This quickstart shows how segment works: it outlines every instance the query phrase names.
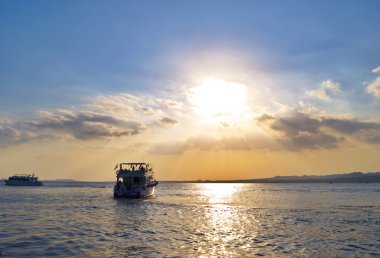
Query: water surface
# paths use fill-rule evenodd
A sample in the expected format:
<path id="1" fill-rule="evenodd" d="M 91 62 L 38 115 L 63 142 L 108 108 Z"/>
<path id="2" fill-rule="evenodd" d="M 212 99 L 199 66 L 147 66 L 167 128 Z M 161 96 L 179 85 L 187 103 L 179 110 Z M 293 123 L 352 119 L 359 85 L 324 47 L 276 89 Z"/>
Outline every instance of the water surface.
<path id="1" fill-rule="evenodd" d="M 219 256 L 227 257 L 250 256 L 304 257 L 361 257 L 380 256 L 380 184 L 222 184 L 160 183 L 157 188 L 156 197 L 145 200 L 123 199 L 114 199 L 112 193 L 112 183 L 58 183 L 48 183 L 42 187 L 20 187 L 0 186 L 0 249 L 5 257 L 18 256 L 79 256 L 117 257 L 124 256 Z"/>

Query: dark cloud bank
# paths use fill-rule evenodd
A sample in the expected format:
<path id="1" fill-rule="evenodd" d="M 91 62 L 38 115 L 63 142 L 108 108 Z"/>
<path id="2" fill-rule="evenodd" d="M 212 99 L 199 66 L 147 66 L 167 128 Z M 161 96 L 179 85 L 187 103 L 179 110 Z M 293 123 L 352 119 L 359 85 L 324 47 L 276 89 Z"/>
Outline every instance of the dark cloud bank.
<path id="1" fill-rule="evenodd" d="M 101 138 L 117 137 L 140 134 L 146 130 L 146 126 L 141 122 L 130 120 L 122 120 L 110 115 L 106 115 L 89 112 L 62 112 L 57 114 L 46 112 L 44 112 L 36 119 L 28 121 L 22 123 L 23 127 L 28 128 L 34 131 L 45 130 L 49 132 L 66 135 L 70 135 L 77 139 L 84 140 Z"/>
<path id="2" fill-rule="evenodd" d="M 290 150 L 296 150 L 322 148 L 336 148 L 343 142 L 350 137 L 356 140 L 363 141 L 369 143 L 379 143 L 380 131 L 380 122 L 363 122 L 353 119 L 349 119 L 326 117 L 314 117 L 308 114 L 295 111 L 281 116 L 272 116 L 265 114 L 263 115 L 257 120 L 258 124 L 265 128 L 270 129 L 277 139 L 280 142 Z"/>
<path id="3" fill-rule="evenodd" d="M 301 151 L 305 149 L 326 149 L 337 148 L 349 139 L 365 143 L 380 144 L 380 122 L 365 122 L 352 119 L 337 118 L 325 116 L 315 116 L 297 111 L 284 114 L 270 115 L 264 114 L 253 122 L 266 130 L 267 134 L 260 134 L 247 132 L 243 135 L 226 137 L 215 139 L 206 133 L 201 136 L 196 136 L 180 141 L 173 140 L 170 144 L 166 143 L 158 144 L 152 147 L 151 152 L 159 154 L 179 154 L 189 149 L 212 150 L 249 150 L 262 149 L 288 151 Z M 45 139 L 57 139 L 68 138 L 81 140 L 104 139 L 109 139 L 136 135 L 146 132 L 149 127 L 157 126 L 163 129 L 170 125 L 178 124 L 178 120 L 168 116 L 164 116 L 148 124 L 136 119 L 123 119 L 115 115 L 98 113 L 89 111 L 77 111 L 60 110 L 53 112 L 42 111 L 35 118 L 19 122 L 0 123 L 0 146 L 4 147 L 14 144 Z"/>
<path id="4" fill-rule="evenodd" d="M 264 114 L 255 121 L 255 123 L 266 130 L 267 134 L 262 134 L 246 132 L 244 135 L 219 138 L 215 138 L 204 136 L 194 136 L 184 140 L 169 143 L 160 143 L 152 147 L 151 152 L 158 154 L 167 154 L 171 155 L 180 154 L 190 149 L 209 150 L 243 150 L 241 151 L 264 149 L 278 151 L 300 151 L 308 149 L 327 149 L 338 148 L 350 139 L 361 142 L 372 144 L 380 144 L 380 122 L 364 122 L 353 119 L 335 118 L 331 117 L 315 116 L 297 111 L 293 111 L 285 114 L 272 115 Z"/>
<path id="5" fill-rule="evenodd" d="M 32 119 L 11 123 L 0 125 L 0 148 L 11 145 L 35 140 L 71 138 L 79 140 L 108 139 L 117 138 L 125 136 L 131 136 L 144 133 L 149 126 L 165 126 L 175 124 L 178 122 L 175 118 L 164 117 L 148 125 L 143 122 L 131 119 L 129 120 L 120 118 L 115 115 L 103 114 L 86 111 L 75 112 L 66 110 L 61 110 L 54 112 L 50 112 L 44 111 L 40 112 L 38 116 Z"/>

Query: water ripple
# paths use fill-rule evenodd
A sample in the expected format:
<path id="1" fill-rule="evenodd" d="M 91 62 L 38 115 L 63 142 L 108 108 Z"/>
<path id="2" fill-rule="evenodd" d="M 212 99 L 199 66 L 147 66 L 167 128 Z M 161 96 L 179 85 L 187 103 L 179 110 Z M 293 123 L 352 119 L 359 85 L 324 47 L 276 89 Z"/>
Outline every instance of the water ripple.
<path id="1" fill-rule="evenodd" d="M 112 198 L 112 184 L 102 183 L 92 185 L 61 186 L 51 185 L 47 187 L 35 188 L 17 188 L 0 186 L 0 249 L 4 257 L 71 256 L 82 257 L 163 256 L 177 257 L 212 256 L 218 257 L 265 256 L 290 257 L 362 257 L 378 255 L 380 251 L 380 207 L 379 184 L 342 184 L 336 187 L 326 184 L 287 184 L 160 184 L 155 198 L 146 200 L 116 199 Z"/>

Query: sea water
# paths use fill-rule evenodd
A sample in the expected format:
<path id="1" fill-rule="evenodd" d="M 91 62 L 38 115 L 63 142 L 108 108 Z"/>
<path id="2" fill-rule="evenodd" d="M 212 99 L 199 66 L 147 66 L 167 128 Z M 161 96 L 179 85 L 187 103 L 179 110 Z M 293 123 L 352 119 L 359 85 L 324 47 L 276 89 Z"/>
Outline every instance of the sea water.
<path id="1" fill-rule="evenodd" d="M 49 256 L 102 257 L 145 256 L 149 257 L 176 256 L 193 257 L 197 256 L 242 257 L 266 256 L 273 257 L 368 257 L 380 255 L 380 184 L 245 184 L 215 183 L 160 183 L 157 187 L 155 197 L 150 199 L 113 199 L 113 183 L 46 182 L 43 187 L 24 187 L 0 186 L 0 249 L 3 257 L 34 257 Z"/>

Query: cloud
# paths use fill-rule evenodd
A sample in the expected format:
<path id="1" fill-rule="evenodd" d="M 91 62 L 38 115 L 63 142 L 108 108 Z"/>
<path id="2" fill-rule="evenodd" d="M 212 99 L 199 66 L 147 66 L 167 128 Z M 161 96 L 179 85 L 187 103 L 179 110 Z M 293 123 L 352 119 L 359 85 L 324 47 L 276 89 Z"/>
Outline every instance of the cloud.
<path id="1" fill-rule="evenodd" d="M 372 136 L 366 137 L 365 140 L 369 143 L 376 144 L 380 144 L 380 135 L 374 135 Z"/>
<path id="2" fill-rule="evenodd" d="M 316 89 L 318 90 L 312 90 L 308 91 L 307 90 L 305 94 L 310 97 L 314 97 L 319 99 L 322 100 L 327 101 L 331 100 L 331 97 L 327 94 L 325 90 L 321 89 Z"/>
<path id="3" fill-rule="evenodd" d="M 292 111 L 286 114 L 275 116 L 270 116 L 266 114 L 263 115 L 257 120 L 260 124 L 267 121 L 271 121 L 271 129 L 282 132 L 288 136 L 300 135 L 302 133 L 308 133 L 313 134 L 318 132 L 322 128 L 328 128 L 333 130 L 336 132 L 344 134 L 351 134 L 356 133 L 361 131 L 376 130 L 380 129 L 380 122 L 364 122 L 353 119 L 349 119 L 329 117 L 323 116 L 318 117 L 314 117 L 309 114 L 296 111 Z"/>
<path id="4" fill-rule="evenodd" d="M 295 113 L 288 116 L 282 118 L 282 117 L 275 118 L 273 117 L 267 117 L 266 120 L 274 120 L 270 127 L 274 130 L 284 132 L 288 136 L 294 136 L 298 135 L 302 132 L 312 133 L 316 133 L 318 131 L 319 125 L 318 121 L 309 117 L 305 114 L 299 113 Z M 260 121 L 265 121 L 265 119 L 261 118 Z"/>
<path id="5" fill-rule="evenodd" d="M 1 125 L 0 126 L 0 147 L 3 146 L 7 146 L 13 144 L 22 143 L 36 138 L 36 135 L 31 132 L 19 130 L 12 127 Z"/>
<path id="6" fill-rule="evenodd" d="M 317 132 L 319 133 L 308 135 L 298 135 L 293 137 L 289 139 L 283 139 L 280 141 L 282 145 L 288 149 L 288 150 L 297 151 L 305 149 L 326 149 L 337 148 L 340 142 L 344 141 L 344 137 L 338 137 L 324 133 L 323 133 Z"/>
<path id="7" fill-rule="evenodd" d="M 335 130 L 337 132 L 344 134 L 352 134 L 359 133 L 364 131 L 369 132 L 367 131 L 372 131 L 377 132 L 380 128 L 380 123 L 378 122 L 363 122 L 353 119 L 340 119 L 324 117 L 319 120 L 321 121 L 320 122 L 321 126 Z"/>
<path id="8" fill-rule="evenodd" d="M 273 134 L 272 134 L 283 147 L 288 150 L 295 151 L 306 149 L 329 148 L 336 148 L 343 139 L 343 138 L 321 131 L 321 124 L 320 120 L 313 118 L 306 114 L 298 112 L 292 112 L 283 116 L 269 116 L 265 114 L 257 120 L 260 126 L 269 128 Z"/>
<path id="9" fill-rule="evenodd" d="M 377 77 L 374 81 L 367 86 L 367 92 L 373 95 L 377 98 L 380 98 L 380 77 Z"/>
<path id="10" fill-rule="evenodd" d="M 318 117 L 296 111 L 293 111 L 286 114 L 271 116 L 264 114 L 256 122 L 263 127 L 269 129 L 270 133 L 288 150 L 316 149 L 331 148 L 336 148 L 348 138 L 346 137 L 353 137 L 353 139 L 370 143 L 377 143 L 377 140 L 380 135 L 380 122 L 364 122 L 353 119 L 346 119 L 322 116 Z"/>
<path id="11" fill-rule="evenodd" d="M 91 110 L 106 114 L 115 115 L 122 117 L 135 118 L 139 120 L 143 120 L 149 117 L 154 117 L 171 116 L 181 108 L 180 103 L 169 99 L 165 99 L 147 96 L 137 96 L 125 93 L 123 93 L 116 95 L 104 95 L 98 96 L 92 99 L 86 106 Z"/>
<path id="12" fill-rule="evenodd" d="M 340 92 L 340 83 L 329 80 L 327 80 L 322 82 L 321 87 L 322 89 L 329 90 L 334 93 Z"/>
<path id="13" fill-rule="evenodd" d="M 158 122 L 163 125 L 169 125 L 176 124 L 179 122 L 175 119 L 170 117 L 163 117 L 159 119 Z"/>
<path id="14" fill-rule="evenodd" d="M 159 142 L 153 145 L 149 150 L 151 153 L 165 155 L 178 155 L 190 150 L 212 151 L 229 150 L 239 150 L 243 151 L 260 150 L 283 151 L 299 151 L 317 149 L 327 149 L 338 148 L 347 142 L 351 144 L 356 142 L 361 143 L 380 144 L 380 122 L 374 121 L 361 121 L 351 118 L 347 118 L 328 116 L 319 116 L 296 110 L 293 110 L 273 115 L 263 114 L 255 120 L 258 125 L 266 131 L 264 133 L 244 131 L 234 134 L 221 136 L 203 135 L 193 135 L 184 139 L 179 140 L 172 139 L 167 142 Z"/>
<path id="15" fill-rule="evenodd" d="M 374 73 L 380 73 L 380 66 L 375 68 L 371 71 Z"/>
<path id="16" fill-rule="evenodd" d="M 366 88 L 367 92 L 375 97 L 380 99 L 380 77 L 377 77 L 375 80 L 368 84 L 368 86 Z M 375 68 L 371 71 L 374 73 L 380 73 L 380 66 Z"/>
<path id="17" fill-rule="evenodd" d="M 305 94 L 308 96 L 317 98 L 324 101 L 330 101 L 333 95 L 334 95 L 340 92 L 340 83 L 332 81 L 333 80 L 326 80 L 321 83 L 320 88 L 319 88 L 315 90 L 306 91 Z"/>
<path id="18" fill-rule="evenodd" d="M 31 128 L 35 131 L 43 130 L 57 134 L 63 134 L 67 136 L 71 136 L 77 139 L 84 140 L 103 138 L 111 138 L 139 134 L 145 131 L 146 127 L 143 123 L 136 121 L 119 119 L 119 118 L 108 115 L 99 114 L 88 111 L 83 111 L 75 112 L 68 110 L 61 110 L 54 112 L 42 111 L 37 118 L 27 121 L 23 123 L 27 128 Z"/>
<path id="19" fill-rule="evenodd" d="M 27 119 L 18 121 L 0 120 L 0 146 L 7 146 L 13 144 L 35 140 L 50 139 L 76 139 L 81 140 L 104 139 L 110 139 L 141 134 L 150 129 L 158 129 L 178 123 L 178 119 L 174 118 L 180 114 L 180 106 L 177 102 L 166 99 L 136 96 L 124 93 L 116 95 L 104 95 L 98 96 L 92 99 L 87 103 L 74 109 L 42 110 L 37 112 L 35 116 Z"/>

